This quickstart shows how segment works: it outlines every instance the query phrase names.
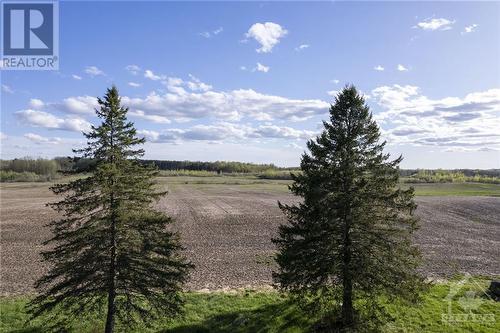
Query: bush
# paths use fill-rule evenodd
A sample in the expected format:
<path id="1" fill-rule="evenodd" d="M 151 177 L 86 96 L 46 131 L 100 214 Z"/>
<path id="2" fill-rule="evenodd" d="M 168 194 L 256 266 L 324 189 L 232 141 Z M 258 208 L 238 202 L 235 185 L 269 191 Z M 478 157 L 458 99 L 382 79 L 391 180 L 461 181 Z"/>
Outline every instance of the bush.
<path id="1" fill-rule="evenodd" d="M 267 171 L 258 174 L 257 177 L 261 179 L 266 179 L 287 180 L 292 180 L 292 178 L 291 174 L 294 173 L 301 172 L 299 171 L 294 171 L 286 170 L 288 171 L 272 170 L 265 170 Z"/>
<path id="2" fill-rule="evenodd" d="M 214 171 L 198 170 L 162 170 L 159 172 L 159 176 L 169 177 L 172 176 L 182 176 L 201 177 L 207 177 L 216 176 L 220 175 L 220 174 Z"/>

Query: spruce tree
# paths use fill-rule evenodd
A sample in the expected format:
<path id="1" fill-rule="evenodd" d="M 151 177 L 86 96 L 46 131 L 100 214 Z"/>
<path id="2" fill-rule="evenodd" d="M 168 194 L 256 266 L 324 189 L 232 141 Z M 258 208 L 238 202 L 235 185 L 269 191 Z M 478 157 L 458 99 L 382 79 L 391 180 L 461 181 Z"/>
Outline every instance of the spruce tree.
<path id="1" fill-rule="evenodd" d="M 288 218 L 288 223 L 280 226 L 278 237 L 273 240 L 279 249 L 276 258 L 279 268 L 274 275 L 275 281 L 281 289 L 295 295 L 300 295 L 299 299 L 313 299 L 315 304 L 330 304 L 325 311 L 331 315 L 337 311 L 337 320 L 341 326 L 350 327 L 356 324 L 357 312 L 355 306 L 357 300 L 364 300 L 372 310 L 376 309 L 377 299 L 381 295 L 411 299 L 418 294 L 423 281 L 416 271 L 419 261 L 419 251 L 411 242 L 411 236 L 417 227 L 417 220 L 413 215 L 416 205 L 413 200 L 413 189 L 403 190 L 398 187 L 399 167 L 402 157 L 391 160 L 389 155 L 383 152 L 385 142 L 381 142 L 379 129 L 367 105 L 354 86 L 346 86 L 337 96 L 330 110 L 330 122 L 323 122 L 324 129 L 320 135 L 306 143 L 310 153 L 304 153 L 301 160 L 301 173 L 293 175 L 294 182 L 290 187 L 291 193 L 302 198 L 300 203 L 292 205 L 279 205 Z"/>
<path id="2" fill-rule="evenodd" d="M 115 320 L 126 327 L 141 321 L 146 322 L 159 316 L 172 316 L 180 312 L 182 303 L 180 291 L 192 265 L 181 256 L 178 236 L 167 229 L 172 220 L 167 215 L 153 209 L 152 204 L 166 193 L 157 189 L 154 178 L 157 173 L 155 168 L 140 164 L 138 159 L 145 152 L 139 147 L 145 142 L 145 138 L 139 138 L 133 124 L 126 119 L 128 108 L 122 107 L 116 86 L 108 89 L 103 99 L 97 98 L 101 109 L 95 110 L 102 123 L 85 134 L 88 143 L 85 148 L 73 151 L 81 157 L 94 160 L 89 175 L 51 188 L 55 194 L 65 194 L 64 200 L 49 205 L 62 214 L 62 218 L 49 223 L 54 236 L 44 244 L 51 245 L 51 249 L 42 253 L 43 259 L 50 267 L 50 271 L 35 284 L 39 294 L 27 307 L 33 317 L 45 315 L 52 319 L 56 328 L 64 325 L 67 317 L 74 318 L 107 311 L 105 333 L 114 332 Z"/>

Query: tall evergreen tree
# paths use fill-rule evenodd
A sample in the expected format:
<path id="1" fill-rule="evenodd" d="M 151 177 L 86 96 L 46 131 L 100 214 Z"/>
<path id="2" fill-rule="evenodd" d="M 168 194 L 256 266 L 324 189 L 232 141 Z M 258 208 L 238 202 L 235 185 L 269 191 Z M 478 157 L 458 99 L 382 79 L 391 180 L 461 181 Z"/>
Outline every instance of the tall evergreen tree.
<path id="1" fill-rule="evenodd" d="M 153 209 L 151 204 L 166 193 L 157 190 L 153 179 L 157 173 L 155 168 L 141 165 L 137 159 L 145 153 L 139 146 L 145 142 L 144 138 L 138 138 L 133 123 L 126 121 L 128 108 L 122 107 L 116 86 L 108 89 L 103 99 L 98 98 L 100 109 L 95 112 L 103 122 L 86 134 L 87 147 L 73 151 L 83 157 L 95 160 L 89 176 L 51 187 L 55 194 L 66 194 L 63 200 L 50 205 L 64 216 L 50 223 L 54 236 L 45 243 L 52 245 L 52 249 L 42 253 L 44 259 L 51 267 L 50 271 L 36 283 L 36 287 L 40 294 L 27 306 L 33 317 L 45 314 L 52 318 L 57 326 L 64 324 L 64 316 L 76 318 L 107 309 L 105 332 L 114 332 L 115 318 L 125 326 L 160 316 L 176 315 L 181 309 L 182 301 L 180 293 L 183 284 L 186 280 L 191 266 L 180 254 L 181 247 L 177 235 L 167 230 L 172 220 L 163 213 Z"/>
<path id="2" fill-rule="evenodd" d="M 380 294 L 410 298 L 416 295 L 423 282 L 416 271 L 419 260 L 419 251 L 411 242 L 411 235 L 417 226 L 417 220 L 413 215 L 416 205 L 413 200 L 413 189 L 403 190 L 398 188 L 399 166 L 402 156 L 391 161 L 389 155 L 383 152 L 385 142 L 381 142 L 379 129 L 363 99 L 354 86 L 347 86 L 339 93 L 330 109 L 330 122 L 323 122 L 324 130 L 318 137 L 307 144 L 310 154 L 304 153 L 301 162 L 302 173 L 293 176 L 294 183 L 290 187 L 292 193 L 303 198 L 301 203 L 294 205 L 279 205 L 290 221 L 279 228 L 279 236 L 274 241 L 278 248 L 277 261 L 279 268 L 274 275 L 275 282 L 284 290 L 300 296 L 309 295 L 322 304 L 341 304 L 341 325 L 349 327 L 356 323 L 355 299 L 368 300 L 373 307 Z M 329 308 L 330 314 L 336 308 Z"/>

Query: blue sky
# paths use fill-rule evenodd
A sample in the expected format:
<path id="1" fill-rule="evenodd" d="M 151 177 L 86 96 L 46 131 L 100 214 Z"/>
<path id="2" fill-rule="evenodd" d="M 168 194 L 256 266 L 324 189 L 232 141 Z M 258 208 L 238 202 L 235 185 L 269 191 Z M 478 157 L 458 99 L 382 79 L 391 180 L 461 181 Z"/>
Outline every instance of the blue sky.
<path id="1" fill-rule="evenodd" d="M 389 152 L 394 155 L 403 154 L 405 168 L 500 168 L 500 3 L 432 2 L 409 3 L 405 2 L 215 2 L 65 2 L 60 2 L 60 71 L 1 71 L 1 106 L 2 158 L 29 156 L 51 157 L 71 154 L 71 148 L 84 144 L 80 132 L 96 121 L 92 111 L 97 96 L 101 96 L 111 84 L 117 85 L 137 127 L 148 140 L 146 157 L 159 159 L 226 160 L 273 163 L 284 166 L 297 166 L 306 141 L 317 134 L 322 120 L 328 118 L 328 106 L 336 92 L 348 83 L 354 83 L 366 96 L 366 100 L 381 128 Z"/>

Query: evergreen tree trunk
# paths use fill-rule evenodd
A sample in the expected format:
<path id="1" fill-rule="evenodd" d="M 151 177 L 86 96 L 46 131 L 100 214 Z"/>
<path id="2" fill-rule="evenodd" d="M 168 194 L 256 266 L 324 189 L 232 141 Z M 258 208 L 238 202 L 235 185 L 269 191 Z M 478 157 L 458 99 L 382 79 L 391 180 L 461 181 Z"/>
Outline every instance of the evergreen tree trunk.
<path id="1" fill-rule="evenodd" d="M 111 212 L 110 225 L 110 235 L 111 241 L 110 256 L 109 279 L 108 302 L 108 306 L 105 333 L 113 333 L 114 329 L 115 303 L 116 289 L 115 283 L 116 269 L 115 264 L 116 266 L 116 206 L 114 198 L 114 186 L 115 184 L 114 179 L 111 179 L 111 186 L 112 190 L 110 194 L 110 208 Z M 114 155 L 114 126 L 111 124 L 110 135 L 110 141 L 111 153 L 109 160 L 111 164 L 115 164 Z"/>
<path id="2" fill-rule="evenodd" d="M 346 220 L 346 224 L 343 239 L 344 244 L 343 263 L 342 271 L 343 279 L 343 287 L 342 310 L 342 321 L 345 327 L 350 326 L 353 322 L 353 311 L 354 313 L 352 298 L 352 280 L 350 275 L 351 255 L 351 241 L 349 233 L 350 231 L 350 225 L 348 217 Z"/>
<path id="3" fill-rule="evenodd" d="M 108 294 L 108 306 L 106 324 L 105 329 L 105 333 L 113 333 L 114 331 L 114 326 L 115 304 L 115 297 L 116 293 L 114 283 L 114 278 L 111 283 L 110 288 Z"/>
<path id="4" fill-rule="evenodd" d="M 111 257 L 110 266 L 109 284 L 108 297 L 108 304 L 106 324 L 105 329 L 105 333 L 113 333 L 114 329 L 115 304 L 116 288 L 115 284 L 116 266 L 116 223 L 114 213 L 111 218 L 111 237 L 112 245 L 110 251 L 110 259 Z M 114 207 L 114 197 L 111 193 L 111 207 Z"/>

